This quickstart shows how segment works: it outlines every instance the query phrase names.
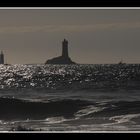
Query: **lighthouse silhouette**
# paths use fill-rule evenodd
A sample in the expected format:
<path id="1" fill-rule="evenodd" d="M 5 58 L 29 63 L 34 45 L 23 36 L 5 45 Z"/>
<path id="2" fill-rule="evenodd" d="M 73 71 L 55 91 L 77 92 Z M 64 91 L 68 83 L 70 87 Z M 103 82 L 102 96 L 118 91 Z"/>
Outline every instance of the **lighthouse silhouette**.
<path id="1" fill-rule="evenodd" d="M 1 51 L 0 58 L 0 64 L 4 64 L 4 56 L 3 51 Z"/>
<path id="2" fill-rule="evenodd" d="M 68 55 L 68 42 L 65 38 L 62 43 L 62 57 L 66 58 L 70 57 Z"/>
<path id="3" fill-rule="evenodd" d="M 75 64 L 77 63 L 73 62 L 69 56 L 68 51 L 68 42 L 65 38 L 62 42 L 62 55 L 57 57 L 55 57 L 46 61 L 45 64 Z"/>

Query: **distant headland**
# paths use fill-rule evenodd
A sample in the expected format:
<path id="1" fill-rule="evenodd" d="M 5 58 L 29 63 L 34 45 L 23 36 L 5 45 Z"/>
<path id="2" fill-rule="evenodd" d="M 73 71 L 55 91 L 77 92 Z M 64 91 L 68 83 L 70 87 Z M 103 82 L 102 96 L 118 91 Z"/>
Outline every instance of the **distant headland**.
<path id="1" fill-rule="evenodd" d="M 77 63 L 73 62 L 69 56 L 68 51 L 68 42 L 65 38 L 62 43 L 62 55 L 48 60 L 44 63 L 47 64 L 75 64 Z"/>

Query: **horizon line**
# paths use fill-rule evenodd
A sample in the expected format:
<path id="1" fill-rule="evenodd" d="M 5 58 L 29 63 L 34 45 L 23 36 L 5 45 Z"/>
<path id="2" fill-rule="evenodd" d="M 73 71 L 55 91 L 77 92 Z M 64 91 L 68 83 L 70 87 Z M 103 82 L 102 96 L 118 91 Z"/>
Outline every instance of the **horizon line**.
<path id="1" fill-rule="evenodd" d="M 31 65 L 38 64 L 51 65 L 73 65 L 73 64 L 52 64 L 38 63 L 3 63 L 5 64 L 0 64 L 1 65 Z M 108 65 L 115 64 L 119 64 L 119 62 L 117 63 L 78 63 L 74 64 L 75 65 Z M 127 64 L 125 65 L 130 64 L 140 64 L 140 62 L 134 63 L 125 62 L 119 65 L 124 65 Z"/>

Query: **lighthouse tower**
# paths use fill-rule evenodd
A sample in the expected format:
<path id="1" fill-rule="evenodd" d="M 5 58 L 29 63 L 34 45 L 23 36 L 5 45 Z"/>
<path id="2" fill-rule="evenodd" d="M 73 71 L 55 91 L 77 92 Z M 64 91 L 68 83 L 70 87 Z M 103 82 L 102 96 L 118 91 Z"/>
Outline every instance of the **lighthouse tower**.
<path id="1" fill-rule="evenodd" d="M 62 55 L 57 57 L 55 57 L 46 61 L 45 64 L 75 64 L 77 63 L 73 62 L 69 56 L 68 51 L 68 42 L 65 38 L 62 42 Z"/>
<path id="2" fill-rule="evenodd" d="M 62 57 L 66 58 L 70 57 L 68 55 L 68 42 L 65 38 L 62 43 Z"/>
<path id="3" fill-rule="evenodd" d="M 3 51 L 1 51 L 0 58 L 0 64 L 4 64 L 4 56 Z"/>

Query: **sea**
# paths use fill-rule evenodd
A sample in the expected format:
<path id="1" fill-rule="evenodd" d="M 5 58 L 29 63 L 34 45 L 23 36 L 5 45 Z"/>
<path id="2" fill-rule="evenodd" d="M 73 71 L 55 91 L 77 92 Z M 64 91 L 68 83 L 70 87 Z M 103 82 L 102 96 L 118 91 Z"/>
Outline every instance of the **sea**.
<path id="1" fill-rule="evenodd" d="M 140 131 L 140 64 L 125 64 L 94 64 L 58 65 L 45 64 L 4 65 L 0 65 L 0 131 L 3 132 L 24 131 L 65 132 L 81 132 L 110 131 Z"/>

